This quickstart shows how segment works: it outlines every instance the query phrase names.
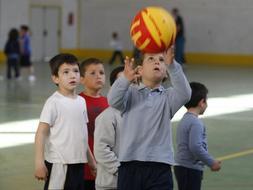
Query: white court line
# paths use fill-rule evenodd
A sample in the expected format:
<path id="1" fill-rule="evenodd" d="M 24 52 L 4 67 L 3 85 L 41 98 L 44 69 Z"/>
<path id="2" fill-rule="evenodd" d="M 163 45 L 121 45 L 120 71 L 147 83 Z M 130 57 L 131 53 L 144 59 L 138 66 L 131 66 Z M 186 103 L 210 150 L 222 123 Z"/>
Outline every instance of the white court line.
<path id="1" fill-rule="evenodd" d="M 34 141 L 34 134 L 36 131 L 39 121 L 38 119 L 31 120 L 11 122 L 0 124 L 0 148 L 15 146 L 24 144 L 33 143 Z M 212 98 L 208 98 L 208 107 L 206 111 L 202 117 L 211 117 L 221 115 L 241 112 L 253 110 L 253 94 L 248 94 L 246 95 L 241 95 L 228 97 Z M 172 120 L 172 122 L 179 121 L 182 117 L 186 110 L 183 106 L 176 114 Z M 20 134 L 17 133 L 20 132 Z"/>

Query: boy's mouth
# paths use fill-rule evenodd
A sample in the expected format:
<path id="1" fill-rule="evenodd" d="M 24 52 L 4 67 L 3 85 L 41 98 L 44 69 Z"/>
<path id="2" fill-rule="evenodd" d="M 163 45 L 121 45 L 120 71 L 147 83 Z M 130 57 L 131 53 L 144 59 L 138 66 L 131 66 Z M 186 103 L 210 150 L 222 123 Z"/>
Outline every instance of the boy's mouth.
<path id="1" fill-rule="evenodd" d="M 76 84 L 76 81 L 70 81 L 70 84 Z"/>

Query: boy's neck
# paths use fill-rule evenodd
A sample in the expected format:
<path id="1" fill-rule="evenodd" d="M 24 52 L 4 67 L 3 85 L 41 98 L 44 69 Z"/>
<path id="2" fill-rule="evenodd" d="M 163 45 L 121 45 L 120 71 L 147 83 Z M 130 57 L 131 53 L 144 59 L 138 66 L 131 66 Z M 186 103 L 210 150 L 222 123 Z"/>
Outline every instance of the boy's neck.
<path id="1" fill-rule="evenodd" d="M 100 97 L 101 97 L 101 90 L 96 90 L 86 89 L 83 91 L 83 95 L 84 94 L 91 97 L 97 97 L 95 98 Z"/>
<path id="2" fill-rule="evenodd" d="M 61 90 L 63 89 L 58 89 L 58 92 L 64 96 L 67 97 L 71 98 L 75 98 L 77 96 L 76 91 L 76 90 L 71 91 Z"/>
<path id="3" fill-rule="evenodd" d="M 198 117 L 200 113 L 198 108 L 190 108 L 189 107 L 188 112 L 193 114 L 197 116 Z"/>
<path id="4" fill-rule="evenodd" d="M 142 81 L 142 82 L 145 86 L 151 88 L 149 89 L 154 89 L 160 87 L 161 85 L 160 81 L 159 83 L 155 82 L 146 81 Z"/>

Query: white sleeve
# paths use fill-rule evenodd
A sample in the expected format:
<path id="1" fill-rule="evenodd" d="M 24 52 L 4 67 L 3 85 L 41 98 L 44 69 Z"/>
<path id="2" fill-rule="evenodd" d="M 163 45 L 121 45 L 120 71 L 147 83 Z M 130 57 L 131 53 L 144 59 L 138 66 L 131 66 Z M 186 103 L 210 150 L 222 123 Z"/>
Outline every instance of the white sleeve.
<path id="1" fill-rule="evenodd" d="M 56 107 L 55 106 L 55 102 L 50 100 L 47 100 L 43 107 L 40 117 L 40 122 L 43 122 L 49 124 L 50 127 L 53 126 L 57 115 Z"/>

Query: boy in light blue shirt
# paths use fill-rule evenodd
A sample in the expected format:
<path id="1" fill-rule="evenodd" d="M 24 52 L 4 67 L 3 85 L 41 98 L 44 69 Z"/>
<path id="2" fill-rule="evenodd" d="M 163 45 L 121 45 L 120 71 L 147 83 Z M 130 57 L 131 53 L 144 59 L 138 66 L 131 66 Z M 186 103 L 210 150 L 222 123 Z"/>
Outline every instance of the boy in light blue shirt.
<path id="1" fill-rule="evenodd" d="M 108 100 L 110 105 L 121 111 L 123 119 L 120 134 L 120 146 L 119 159 L 121 163 L 118 176 L 118 190 L 143 190 L 152 188 L 159 189 L 173 190 L 173 184 L 170 166 L 174 164 L 171 127 L 171 119 L 178 110 L 190 99 L 191 91 L 189 84 L 184 74 L 180 65 L 174 60 L 174 53 L 172 47 L 166 51 L 161 53 L 153 54 L 144 53 L 142 64 L 134 68 L 133 65 L 135 60 L 126 58 L 125 63 L 124 75 L 114 82 L 110 90 L 108 96 Z M 161 84 L 164 78 L 167 76 L 166 71 L 168 71 L 171 81 L 172 87 L 165 89 Z M 140 85 L 135 84 L 141 78 Z"/>
<path id="2" fill-rule="evenodd" d="M 174 167 L 175 174 L 177 181 L 179 190 L 201 190 L 201 182 L 203 173 L 204 165 L 206 165 L 210 167 L 212 171 L 219 171 L 221 167 L 220 161 L 216 160 L 208 153 L 207 138 L 206 130 L 204 124 L 198 117 L 204 113 L 207 107 L 207 96 L 208 90 L 203 84 L 196 82 L 191 82 L 190 84 L 192 91 L 191 100 L 184 106 L 187 108 L 187 112 L 185 113 L 178 126 L 177 131 L 176 141 L 177 143 L 176 162 L 178 165 Z"/>

